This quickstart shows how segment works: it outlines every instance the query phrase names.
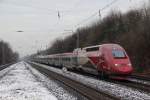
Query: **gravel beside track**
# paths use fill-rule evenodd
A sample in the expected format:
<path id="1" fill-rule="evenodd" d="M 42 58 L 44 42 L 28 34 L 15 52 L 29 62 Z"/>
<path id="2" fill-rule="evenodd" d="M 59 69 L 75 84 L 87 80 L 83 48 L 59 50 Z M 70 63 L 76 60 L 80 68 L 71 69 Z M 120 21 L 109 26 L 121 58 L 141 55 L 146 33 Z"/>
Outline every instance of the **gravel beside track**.
<path id="1" fill-rule="evenodd" d="M 45 68 L 36 64 L 32 63 L 30 63 L 32 66 L 41 72 L 47 75 L 48 76 L 52 77 L 57 80 L 58 80 L 69 87 L 74 89 L 74 90 L 78 92 L 87 98 L 91 100 L 117 100 L 120 99 L 116 97 L 104 92 L 99 91 L 95 89 L 85 85 L 86 84 L 83 84 L 74 80 L 61 75 L 61 74 L 56 73 Z"/>
<path id="2" fill-rule="evenodd" d="M 85 85 L 93 88 L 98 90 L 99 91 L 100 91 L 110 94 L 123 100 L 149 100 L 150 96 L 150 94 L 142 91 L 140 91 L 136 89 L 126 86 L 120 84 L 116 84 L 112 82 L 110 82 L 103 80 L 96 79 L 88 76 L 77 74 L 72 72 L 59 69 L 49 66 L 37 63 L 31 62 L 39 66 L 41 66 L 49 70 L 62 75 L 63 76 L 70 78 L 81 83 Z"/>
<path id="3" fill-rule="evenodd" d="M 13 64 L 15 63 L 10 63 L 8 64 L 2 65 L 0 66 L 0 70 L 2 70 L 8 67 Z"/>
<path id="4" fill-rule="evenodd" d="M 143 79 L 140 75 L 140 77 L 136 76 L 138 77 L 130 78 L 130 77 L 126 79 L 128 80 L 124 80 L 118 81 L 120 80 L 107 79 L 103 79 L 104 81 L 111 82 L 113 83 L 122 85 L 133 88 L 134 89 L 136 89 L 143 92 L 143 91 L 147 93 L 150 93 L 150 82 L 148 81 L 149 79 L 145 77 Z M 97 75 L 93 75 L 89 73 L 83 73 L 82 71 L 82 75 L 88 76 L 95 79 L 99 79 L 101 78 Z M 81 75 L 81 72 L 77 71 L 72 71 L 74 72 Z"/>
<path id="5" fill-rule="evenodd" d="M 26 63 L 26 66 L 30 71 L 36 78 L 36 80 L 42 83 L 43 83 L 44 86 L 48 88 L 48 90 L 52 92 L 52 94 L 54 94 L 58 99 L 59 100 L 89 100 L 83 96 L 72 89 L 69 88 L 62 83 L 58 81 L 51 77 L 48 77 L 46 74 L 42 73 L 36 69 L 34 68 L 30 65 Z"/>
<path id="6" fill-rule="evenodd" d="M 140 80 L 149 81 L 150 83 L 150 78 L 145 76 L 136 75 L 132 75 L 128 77 L 130 78 L 139 79 Z"/>
<path id="7" fill-rule="evenodd" d="M 1 71 L 0 70 L 0 75 L 1 73 L 5 74 L 4 73 L 6 74 L 2 76 L 0 80 L 0 100 L 58 100 L 42 83 L 42 82 L 37 81 L 30 71 L 26 67 L 24 62 L 21 62 L 14 64 L 6 68 Z"/>
<path id="8" fill-rule="evenodd" d="M 133 88 L 134 89 L 138 90 L 142 92 L 150 93 L 150 85 L 140 83 L 129 81 L 110 81 L 108 82 L 113 82 L 113 83 L 122 85 Z"/>
<path id="9" fill-rule="evenodd" d="M 17 65 L 13 63 L 9 63 L 11 64 L 8 64 L 0 66 L 0 78 L 4 77 L 12 68 L 13 70 L 13 67 L 8 67 L 12 65 L 15 66 Z"/>

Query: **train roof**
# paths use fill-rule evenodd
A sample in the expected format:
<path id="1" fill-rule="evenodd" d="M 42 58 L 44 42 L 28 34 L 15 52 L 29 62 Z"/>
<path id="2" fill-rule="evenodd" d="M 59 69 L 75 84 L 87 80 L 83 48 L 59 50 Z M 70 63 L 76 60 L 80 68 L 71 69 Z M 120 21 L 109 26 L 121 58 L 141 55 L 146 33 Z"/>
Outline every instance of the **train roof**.
<path id="1" fill-rule="evenodd" d="M 117 47 L 121 46 L 119 44 L 111 43 L 107 43 L 105 44 L 97 45 L 85 47 L 83 49 L 91 48 L 104 46 L 107 47 L 114 47 L 112 46 Z"/>
<path id="2" fill-rule="evenodd" d="M 47 55 L 47 57 L 53 57 L 62 56 L 66 56 L 73 55 L 73 53 L 69 52 L 67 53 L 63 53 L 57 54 Z"/>
<path id="3" fill-rule="evenodd" d="M 76 52 L 80 51 L 81 49 L 81 51 L 84 50 L 88 49 L 89 48 L 102 47 L 104 47 L 110 49 L 123 48 L 118 44 L 111 43 L 107 43 L 105 44 L 97 45 L 85 47 L 83 48 L 78 48 L 74 49 L 74 51 L 73 52 L 61 53 L 55 54 L 45 55 L 41 56 L 43 55 L 40 56 L 39 54 L 38 58 L 47 58 L 51 57 L 64 56 L 74 56 Z"/>
<path id="4" fill-rule="evenodd" d="M 92 48 L 96 47 L 100 47 L 102 45 L 94 45 L 96 46 L 91 46 L 85 47 L 82 49 Z"/>

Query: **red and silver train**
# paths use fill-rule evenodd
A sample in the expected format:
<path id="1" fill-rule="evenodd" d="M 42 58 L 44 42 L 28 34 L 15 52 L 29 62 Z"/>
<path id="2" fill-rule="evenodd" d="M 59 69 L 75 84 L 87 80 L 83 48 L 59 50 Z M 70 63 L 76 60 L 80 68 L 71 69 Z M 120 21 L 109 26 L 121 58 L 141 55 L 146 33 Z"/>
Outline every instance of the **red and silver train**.
<path id="1" fill-rule="evenodd" d="M 49 55 L 41 56 L 43 55 L 36 56 L 36 62 L 48 64 L 53 66 L 57 66 L 62 68 L 74 70 L 80 70 L 94 74 L 106 75 L 112 78 L 117 78 L 121 79 L 129 75 L 133 72 L 133 68 L 129 58 L 127 54 L 123 48 L 120 45 L 116 44 L 104 44 L 100 45 L 92 46 L 82 48 L 78 48 L 73 51 L 74 52 L 69 53 L 65 53 Z"/>

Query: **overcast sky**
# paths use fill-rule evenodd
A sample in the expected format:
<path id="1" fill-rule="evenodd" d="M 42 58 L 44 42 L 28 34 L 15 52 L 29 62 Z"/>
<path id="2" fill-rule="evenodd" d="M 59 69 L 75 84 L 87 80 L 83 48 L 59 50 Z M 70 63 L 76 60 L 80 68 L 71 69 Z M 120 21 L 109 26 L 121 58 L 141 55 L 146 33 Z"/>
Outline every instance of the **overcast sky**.
<path id="1" fill-rule="evenodd" d="M 93 14 L 104 7 L 106 5 L 112 2 L 114 0 L 0 0 L 0 39 L 9 42 L 14 51 L 18 51 L 21 56 L 21 57 L 35 52 L 38 50 L 43 49 L 51 45 L 54 40 L 59 37 L 64 37 L 67 35 L 72 34 L 64 30 L 71 30 L 75 31 L 77 28 L 82 26 L 87 25 L 92 22 L 94 22 L 99 18 L 98 14 L 93 17 L 92 17 L 87 20 L 84 19 L 86 19 Z M 101 12 L 101 16 L 103 17 L 107 15 L 111 10 L 120 10 L 123 12 L 125 12 L 131 9 L 137 8 L 145 4 L 143 3 L 149 1 L 147 0 L 116 0 L 116 2 L 102 11 Z M 58 18 L 58 10 L 59 12 L 60 18 Z M 24 31 L 22 32 L 16 32 L 18 31 Z"/>

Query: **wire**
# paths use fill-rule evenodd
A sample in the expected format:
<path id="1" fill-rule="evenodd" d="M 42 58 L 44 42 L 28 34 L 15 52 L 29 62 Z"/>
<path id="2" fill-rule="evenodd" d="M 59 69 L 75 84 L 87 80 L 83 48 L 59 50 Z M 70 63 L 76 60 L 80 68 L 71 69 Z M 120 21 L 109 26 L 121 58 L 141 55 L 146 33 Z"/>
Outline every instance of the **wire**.
<path id="1" fill-rule="evenodd" d="M 60 19 L 61 15 L 61 13 L 72 12 L 72 10 L 57 10 L 46 8 L 41 7 L 37 6 L 27 5 L 19 5 L 13 2 L 12 4 L 11 2 L 11 4 L 19 6 L 28 7 L 36 9 L 39 9 L 47 12 L 48 10 L 49 14 L 51 12 L 52 13 L 56 13 L 58 18 Z M 92 18 L 98 14 L 100 18 L 101 16 L 101 12 L 106 9 L 112 5 L 119 0 L 113 0 L 113 1 L 106 5 L 102 8 L 97 11 L 87 18 L 81 21 L 74 26 L 75 27 L 77 27 L 87 21 Z M 81 1 L 82 0 L 78 0 L 76 3 L 71 9 L 75 8 Z"/>
<path id="2" fill-rule="evenodd" d="M 113 0 L 112 2 L 104 6 L 103 8 L 99 9 L 99 11 L 97 11 L 87 18 L 83 20 L 74 26 L 76 27 L 87 21 L 98 14 L 100 15 L 100 11 L 101 12 L 109 7 L 118 1 L 119 0 Z"/>

